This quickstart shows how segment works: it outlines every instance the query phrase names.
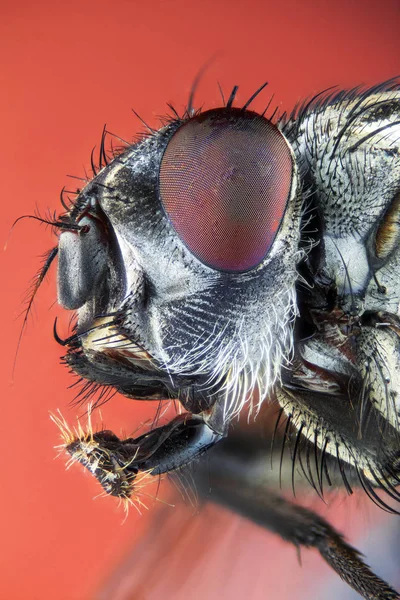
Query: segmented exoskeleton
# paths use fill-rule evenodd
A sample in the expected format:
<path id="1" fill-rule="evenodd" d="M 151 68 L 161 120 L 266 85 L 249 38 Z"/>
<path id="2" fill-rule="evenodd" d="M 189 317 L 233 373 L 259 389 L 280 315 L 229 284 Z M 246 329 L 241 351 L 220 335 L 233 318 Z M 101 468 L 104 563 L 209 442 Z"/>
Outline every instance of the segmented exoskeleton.
<path id="1" fill-rule="evenodd" d="M 369 89 L 320 94 L 287 117 L 259 115 L 248 108 L 255 95 L 242 107 L 234 107 L 236 87 L 222 108 L 196 113 L 190 104 L 183 117 L 175 113 L 162 127 L 114 154 L 109 162 L 102 137 L 98 169 L 70 207 L 52 223 L 60 232 L 58 245 L 45 265 L 45 272 L 58 251 L 58 303 L 77 313 L 77 324 L 70 338 L 60 341 L 68 349 L 64 360 L 71 370 L 96 387 L 112 388 L 133 399 L 178 399 L 184 411 L 164 427 L 155 427 L 142 436 L 121 440 L 110 431 L 72 430 L 58 417 L 67 452 L 95 475 L 107 493 L 129 501 L 139 478 L 177 471 L 196 460 L 195 478 L 200 492 L 232 508 L 297 544 L 317 547 L 329 564 L 365 598 L 399 598 L 398 594 L 370 571 L 357 554 L 321 517 L 284 499 L 268 486 L 269 473 L 253 475 L 266 451 L 265 441 L 246 433 L 246 425 L 232 432 L 229 425 L 242 413 L 257 421 L 267 400 L 277 400 L 287 419 L 282 441 L 291 440 L 293 466 L 302 454 L 301 466 L 312 485 L 319 491 L 338 480 L 334 466 L 346 488 L 359 484 L 378 505 L 395 512 L 380 492 L 398 501 L 400 477 L 400 361 L 399 314 L 400 292 L 400 88 L 392 81 Z"/>

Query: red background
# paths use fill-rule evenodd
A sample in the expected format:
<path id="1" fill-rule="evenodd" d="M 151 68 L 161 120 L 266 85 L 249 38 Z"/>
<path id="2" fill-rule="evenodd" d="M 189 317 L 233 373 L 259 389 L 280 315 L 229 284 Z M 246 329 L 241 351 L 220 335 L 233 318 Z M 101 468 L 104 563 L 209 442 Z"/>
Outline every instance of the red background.
<path id="1" fill-rule="evenodd" d="M 312 0 L 275 3 L 259 0 L 152 1 L 72 2 L 61 6 L 51 2 L 3 2 L 0 8 L 1 85 L 0 89 L 1 243 L 6 241 L 13 220 L 22 214 L 59 208 L 58 198 L 61 185 L 76 186 L 65 174 L 83 175 L 83 165 L 88 166 L 91 147 L 98 143 L 103 124 L 128 140 L 143 127 L 130 112 L 132 106 L 151 126 L 157 126 L 157 115 L 165 113 L 167 100 L 181 110 L 185 105 L 195 73 L 214 53 L 218 55 L 201 82 L 195 102 L 210 107 L 220 104 L 217 80 L 227 92 L 235 83 L 240 85 L 238 99 L 241 103 L 266 80 L 271 81 L 269 89 L 253 106 L 261 111 L 273 92 L 277 103 L 290 109 L 297 100 L 337 83 L 340 87 L 379 82 L 400 72 L 399 9 L 398 0 L 317 2 Z M 2 292 L 0 296 L 2 323 L 1 483 L 0 509 L 1 552 L 0 599 L 89 599 L 105 575 L 125 552 L 146 522 L 132 514 L 122 527 L 123 515 L 112 499 L 93 499 L 100 489 L 76 467 L 65 473 L 62 460 L 54 460 L 58 434 L 47 413 L 59 407 L 71 421 L 78 410 L 67 406 L 73 397 L 70 375 L 59 364 L 60 349 L 52 339 L 52 325 L 56 314 L 54 270 L 40 291 L 33 316 L 23 339 L 13 380 L 12 365 L 21 324 L 22 297 L 38 267 L 38 256 L 55 244 L 50 232 L 32 221 L 24 221 L 13 232 L 6 252 L 1 253 Z M 319 564 L 312 553 L 303 553 L 304 569 L 298 568 L 295 552 L 278 541 L 269 551 L 269 590 L 277 584 L 280 598 L 300 590 L 329 571 L 320 565 L 312 577 L 311 567 Z M 118 396 L 102 411 L 107 425 L 118 433 L 122 426 L 129 434 L 144 418 L 143 406 Z M 368 527 L 377 515 L 370 509 L 348 500 L 345 517 L 336 516 L 336 523 L 351 533 L 350 522 L 359 511 L 363 526 Z M 209 581 L 200 581 L 205 598 L 225 597 L 221 588 Z M 234 567 L 245 579 L 254 563 L 250 557 Z M 259 583 L 251 598 L 264 597 L 264 588 Z M 241 528 L 240 538 L 253 536 L 252 530 Z"/>

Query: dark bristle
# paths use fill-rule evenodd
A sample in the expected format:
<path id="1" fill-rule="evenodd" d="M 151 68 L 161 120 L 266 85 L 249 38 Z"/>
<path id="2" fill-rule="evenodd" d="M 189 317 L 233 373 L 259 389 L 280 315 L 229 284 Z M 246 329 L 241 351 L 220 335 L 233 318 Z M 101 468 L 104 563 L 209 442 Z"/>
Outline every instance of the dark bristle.
<path id="1" fill-rule="evenodd" d="M 279 109 L 278 105 L 274 110 L 270 117 L 269 118 L 270 121 L 273 121 L 274 118 L 277 114 Z"/>
<path id="2" fill-rule="evenodd" d="M 68 341 L 68 339 L 63 339 L 58 335 L 57 328 L 57 316 L 54 321 L 53 330 L 53 336 L 56 342 L 63 347 L 67 345 Z"/>
<path id="3" fill-rule="evenodd" d="M 227 110 L 228 109 L 232 108 L 232 105 L 234 101 L 238 90 L 238 86 L 236 84 L 233 88 L 227 103 L 226 106 Z"/>
<path id="4" fill-rule="evenodd" d="M 200 68 L 193 81 L 190 91 L 187 106 L 186 113 L 189 119 L 195 114 L 194 103 L 194 97 L 200 82 L 204 74 L 210 65 L 215 61 L 216 55 L 215 54 L 208 59 L 204 65 Z"/>
<path id="5" fill-rule="evenodd" d="M 324 501 L 323 497 L 321 493 L 320 487 L 318 481 L 318 485 L 314 478 L 311 462 L 311 451 L 314 445 L 309 442 L 307 443 L 306 456 L 306 461 L 307 469 L 309 476 L 309 480 L 311 485 L 316 492 L 320 498 L 320 499 Z M 315 447 L 314 450 L 316 449 Z"/>
<path id="6" fill-rule="evenodd" d="M 131 109 L 133 113 L 140 121 L 144 126 L 149 133 L 151 134 L 155 133 L 156 130 L 155 130 L 149 126 L 139 114 L 133 109 Z"/>
<path id="7" fill-rule="evenodd" d="M 345 471 L 345 466 L 344 466 L 339 454 L 339 445 L 336 441 L 336 456 L 339 468 L 340 473 L 346 490 L 349 495 L 353 494 L 353 491 L 348 481 Z"/>
<path id="8" fill-rule="evenodd" d="M 328 436 L 326 436 L 325 439 L 324 444 L 322 448 L 321 455 L 319 470 L 319 479 L 320 483 L 321 495 L 323 495 L 323 478 L 324 470 L 326 459 L 326 450 L 330 440 Z"/>
<path id="9" fill-rule="evenodd" d="M 97 176 L 97 170 L 94 161 L 94 154 L 96 147 L 96 146 L 92 148 L 90 160 L 93 176 Z"/>
<path id="10" fill-rule="evenodd" d="M 376 136 L 378 134 L 400 124 L 400 120 L 398 120 L 391 123 L 385 125 L 371 132 L 359 140 L 353 145 L 349 148 L 346 151 L 350 153 L 353 152 L 357 149 L 369 139 Z"/>
<path id="11" fill-rule="evenodd" d="M 394 514 L 400 515 L 400 513 L 391 507 L 382 500 L 376 493 L 371 484 L 362 471 L 357 467 L 356 468 L 357 475 L 361 485 L 367 495 L 372 501 L 374 504 L 386 512 Z"/>
<path id="12" fill-rule="evenodd" d="M 313 448 L 314 452 L 314 461 L 315 469 L 318 485 L 319 491 L 322 498 L 323 496 L 322 481 L 321 481 L 319 465 L 318 446 L 319 429 L 315 427 L 314 434 Z"/>
<path id="13" fill-rule="evenodd" d="M 266 82 L 256 90 L 243 106 L 241 110 L 245 111 L 253 101 L 261 92 L 268 84 L 268 82 Z"/>
<path id="14" fill-rule="evenodd" d="M 68 212 L 69 212 L 70 208 L 65 202 L 64 198 L 64 194 L 67 193 L 64 186 L 61 191 L 60 194 L 60 201 L 64 209 Z"/>
<path id="15" fill-rule="evenodd" d="M 319 99 L 327 97 L 328 92 L 338 87 L 336 86 L 331 86 L 319 92 L 312 97 L 308 100 L 306 100 L 304 104 L 297 108 L 296 115 L 292 113 L 291 117 L 296 119 L 300 123 L 302 120 L 315 105 Z"/>
<path id="16" fill-rule="evenodd" d="M 69 178 L 70 178 L 85 182 L 86 185 L 90 180 L 90 179 L 87 175 L 85 178 L 69 174 L 65 175 Z"/>
<path id="17" fill-rule="evenodd" d="M 381 480 L 369 463 L 368 462 L 368 467 L 378 487 L 379 487 L 388 494 L 389 497 L 398 502 L 400 501 L 400 493 L 389 481 L 382 471 L 378 474 L 381 476 Z"/>
<path id="18" fill-rule="evenodd" d="M 174 106 L 170 103 L 167 103 L 167 105 L 171 111 L 174 117 L 178 122 L 179 120 L 180 122 L 181 118 Z"/>
<path id="19" fill-rule="evenodd" d="M 19 351 L 23 335 L 33 306 L 34 300 L 39 289 L 48 272 L 51 265 L 58 253 L 58 245 L 49 251 L 44 257 L 44 263 L 33 280 L 28 297 L 27 306 L 24 312 L 24 316 L 23 321 L 18 339 L 16 351 L 14 359 L 12 374 L 14 375 Z"/>
<path id="20" fill-rule="evenodd" d="M 295 468 L 296 458 L 301 437 L 302 437 L 302 432 L 306 424 L 302 423 L 301 424 L 296 435 L 295 445 L 294 447 L 292 459 L 292 489 L 294 497 L 296 497 L 295 488 Z"/>
<path id="21" fill-rule="evenodd" d="M 287 420 L 283 436 L 282 443 L 280 459 L 279 474 L 279 478 L 280 488 L 282 488 L 282 470 L 284 453 L 286 441 L 289 439 L 288 434 L 290 427 L 292 416 L 290 413 L 287 417 Z"/>
<path id="22" fill-rule="evenodd" d="M 52 215 L 49 215 L 49 218 L 44 218 L 39 215 L 23 215 L 17 218 L 13 224 L 11 229 L 13 229 L 16 224 L 22 220 L 27 219 L 31 219 L 37 221 L 42 224 L 52 227 L 55 230 L 62 229 L 60 230 L 74 231 L 78 231 L 82 229 L 81 226 L 67 219 L 63 218 L 57 218 L 56 214 Z"/>
<path id="23" fill-rule="evenodd" d="M 264 117 L 267 111 L 268 111 L 274 97 L 274 95 L 273 93 L 266 107 L 262 113 L 261 114 L 262 117 Z"/>
<path id="24" fill-rule="evenodd" d="M 107 134 L 112 137 L 113 137 L 118 140 L 122 143 L 127 147 L 128 147 L 132 144 L 114 133 L 108 130 L 107 129 Z"/>
<path id="25" fill-rule="evenodd" d="M 309 470 L 309 464 L 307 464 L 307 450 L 306 453 L 306 464 L 304 465 L 301 446 L 299 446 L 298 453 L 298 463 L 300 466 L 302 472 L 307 481 L 314 490 L 318 492 L 312 479 L 312 475 Z M 308 444 L 307 447 L 308 449 Z"/>
<path id="26" fill-rule="evenodd" d="M 105 140 L 107 135 L 106 124 L 105 124 L 103 128 L 101 138 L 99 150 L 99 160 L 98 158 L 99 165 L 100 171 L 103 167 L 108 165 L 108 161 L 105 150 Z"/>
<path id="27" fill-rule="evenodd" d="M 280 408 L 278 414 L 273 432 L 271 443 L 270 457 L 271 463 L 271 470 L 273 467 L 273 455 L 274 445 L 280 421 L 284 412 L 284 408 Z"/>
<path id="28" fill-rule="evenodd" d="M 356 104 L 349 113 L 347 117 L 346 122 L 339 132 L 336 138 L 334 146 L 331 153 L 330 157 L 331 161 L 335 155 L 341 141 L 346 133 L 348 132 L 351 125 L 364 114 L 380 105 L 385 105 L 394 100 L 390 99 L 380 100 L 372 104 L 367 104 L 366 106 L 362 106 L 366 98 L 362 97 L 360 101 L 356 103 Z M 357 110 L 361 105 L 361 109 L 357 111 Z"/>
<path id="29" fill-rule="evenodd" d="M 224 105 L 225 107 L 225 98 L 221 84 L 218 81 L 217 83 L 218 87 L 221 97 L 223 107 Z"/>

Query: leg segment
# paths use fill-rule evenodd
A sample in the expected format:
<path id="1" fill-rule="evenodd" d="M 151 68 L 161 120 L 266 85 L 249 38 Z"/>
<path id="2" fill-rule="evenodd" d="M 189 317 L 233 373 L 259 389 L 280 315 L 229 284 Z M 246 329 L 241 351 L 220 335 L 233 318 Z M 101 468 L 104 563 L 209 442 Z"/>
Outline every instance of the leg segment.
<path id="1" fill-rule="evenodd" d="M 371 570 L 362 560 L 359 552 L 347 543 L 341 534 L 334 529 L 329 523 L 312 511 L 290 502 L 267 487 L 264 478 L 249 477 L 243 474 L 243 466 L 238 465 L 237 475 L 232 470 L 233 462 L 230 456 L 230 467 L 226 468 L 229 463 L 227 453 L 222 446 L 209 454 L 207 461 L 201 461 L 195 473 L 196 482 L 204 496 L 214 502 L 219 503 L 277 534 L 297 547 L 303 546 L 317 549 L 325 560 L 338 574 L 341 578 L 367 600 L 392 600 L 400 598 L 399 594 L 375 574 Z"/>
<path id="2" fill-rule="evenodd" d="M 124 499 L 129 499 L 134 490 L 136 477 L 144 472 L 154 476 L 174 470 L 187 464 L 221 440 L 223 436 L 210 428 L 200 416 L 185 414 L 177 417 L 165 426 L 156 428 L 137 438 L 119 439 L 113 432 L 106 430 L 93 432 L 90 426 L 85 432 L 81 427 L 72 431 L 60 417 L 52 417 L 60 428 L 63 437 L 65 450 L 70 454 L 72 461 L 80 462 L 93 474 L 108 494 Z"/>

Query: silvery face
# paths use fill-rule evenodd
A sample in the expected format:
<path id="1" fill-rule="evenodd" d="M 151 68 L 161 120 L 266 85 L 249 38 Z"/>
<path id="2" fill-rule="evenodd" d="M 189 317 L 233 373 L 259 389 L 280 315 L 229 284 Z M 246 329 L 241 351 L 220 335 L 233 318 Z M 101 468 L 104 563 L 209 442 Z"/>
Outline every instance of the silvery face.
<path id="1" fill-rule="evenodd" d="M 78 335 L 66 359 L 75 371 L 96 382 L 114 385 L 126 395 L 145 398 L 179 397 L 193 413 L 208 409 L 216 402 L 222 404 L 226 418 L 239 412 L 251 391 L 257 390 L 261 401 L 279 377 L 282 364 L 288 361 L 292 346 L 292 323 L 295 312 L 296 267 L 303 253 L 299 248 L 301 208 L 300 184 L 292 150 L 277 128 L 255 113 L 233 109 L 220 109 L 170 124 L 127 149 L 102 170 L 82 191 L 70 216 L 82 227 L 80 231 L 66 231 L 59 236 L 58 299 L 64 307 L 78 310 Z"/>

